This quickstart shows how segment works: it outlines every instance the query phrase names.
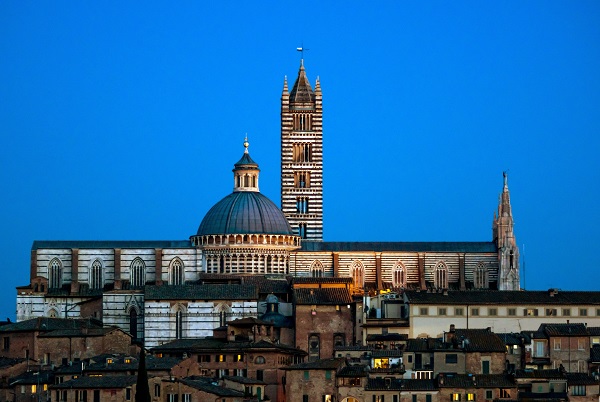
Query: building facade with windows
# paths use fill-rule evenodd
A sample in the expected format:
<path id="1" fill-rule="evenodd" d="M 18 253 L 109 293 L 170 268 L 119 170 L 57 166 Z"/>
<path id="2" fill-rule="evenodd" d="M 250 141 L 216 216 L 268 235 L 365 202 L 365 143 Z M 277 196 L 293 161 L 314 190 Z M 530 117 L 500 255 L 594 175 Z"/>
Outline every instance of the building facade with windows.
<path id="1" fill-rule="evenodd" d="M 470 242 L 323 242 L 323 99 L 318 78 L 313 91 L 302 62 L 297 77 L 290 91 L 285 80 L 281 100 L 281 209 L 259 191 L 259 166 L 250 156 L 246 139 L 242 158 L 233 166 L 234 191 L 215 204 L 204 217 L 197 232 L 185 240 L 157 241 L 35 241 L 31 250 L 30 283 L 17 289 L 17 320 L 21 321 L 35 317 L 71 317 L 94 316 L 106 324 L 119 326 L 137 338 L 146 338 L 156 343 L 180 337 L 208 335 L 225 320 L 258 316 L 263 301 L 256 291 L 244 290 L 256 296 L 239 300 L 206 290 L 200 280 L 203 275 L 322 277 L 349 278 L 352 282 L 350 292 L 355 295 L 391 288 L 437 291 L 452 290 L 519 290 L 519 254 L 514 234 L 514 226 L 506 174 L 499 204 L 492 223 L 491 241 Z M 221 284 L 227 284 L 227 279 L 221 278 Z"/>

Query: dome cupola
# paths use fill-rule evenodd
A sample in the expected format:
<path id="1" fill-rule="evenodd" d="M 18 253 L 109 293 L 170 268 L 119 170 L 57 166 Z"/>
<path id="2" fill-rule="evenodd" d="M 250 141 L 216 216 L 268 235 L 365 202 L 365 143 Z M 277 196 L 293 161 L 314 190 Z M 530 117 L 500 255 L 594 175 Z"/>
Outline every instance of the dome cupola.
<path id="1" fill-rule="evenodd" d="M 249 144 L 246 137 L 244 144 L 244 153 L 241 158 L 234 166 L 234 191 L 215 204 L 204 217 L 195 236 L 190 237 L 193 245 L 202 249 L 207 273 L 288 273 L 289 251 L 300 248 L 301 239 L 293 231 L 282 211 L 267 197 L 259 192 L 258 182 L 260 170 L 257 163 L 251 158 L 248 149 Z M 239 259 L 242 252 L 243 259 Z"/>

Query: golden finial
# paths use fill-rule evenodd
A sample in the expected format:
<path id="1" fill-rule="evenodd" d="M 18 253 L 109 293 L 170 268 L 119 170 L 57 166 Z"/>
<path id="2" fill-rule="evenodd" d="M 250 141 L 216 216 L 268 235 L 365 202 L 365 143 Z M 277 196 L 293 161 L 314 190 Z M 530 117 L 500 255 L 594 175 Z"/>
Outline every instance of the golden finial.
<path id="1" fill-rule="evenodd" d="M 247 134 L 246 134 L 244 142 L 245 151 L 243 152 L 246 154 L 248 154 L 248 149 L 249 145 L 248 138 Z"/>

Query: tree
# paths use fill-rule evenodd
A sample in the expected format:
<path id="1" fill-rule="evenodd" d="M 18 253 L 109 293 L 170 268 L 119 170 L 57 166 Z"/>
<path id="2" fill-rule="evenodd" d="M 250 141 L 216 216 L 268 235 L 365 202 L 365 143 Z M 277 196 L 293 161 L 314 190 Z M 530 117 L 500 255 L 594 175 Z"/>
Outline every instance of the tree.
<path id="1" fill-rule="evenodd" d="M 136 386 L 135 402 L 150 402 L 151 400 L 149 387 L 147 369 L 146 370 L 145 350 L 144 343 L 141 343 L 140 356 L 138 367 L 138 374 Z"/>

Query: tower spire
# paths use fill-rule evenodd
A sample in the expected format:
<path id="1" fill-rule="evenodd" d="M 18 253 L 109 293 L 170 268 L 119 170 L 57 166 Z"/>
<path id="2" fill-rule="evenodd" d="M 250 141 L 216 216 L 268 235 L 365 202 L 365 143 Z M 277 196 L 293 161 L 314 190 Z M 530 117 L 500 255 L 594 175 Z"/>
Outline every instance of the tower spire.
<path id="1" fill-rule="evenodd" d="M 284 89 L 281 99 L 281 208 L 295 233 L 304 239 L 311 240 L 323 240 L 323 191 L 322 108 L 322 95 L 319 80 L 315 84 L 314 92 L 306 75 L 302 56 L 297 78 L 289 94 L 287 92 L 287 79 L 284 83 Z M 301 52 L 309 49 L 297 48 Z"/>
<path id="2" fill-rule="evenodd" d="M 493 239 L 496 243 L 498 249 L 499 267 L 499 290 L 520 290 L 519 251 L 514 232 L 514 223 L 508 185 L 508 171 L 503 171 L 503 188 L 499 200 L 497 214 L 495 213 L 492 227 L 493 233 Z"/>

